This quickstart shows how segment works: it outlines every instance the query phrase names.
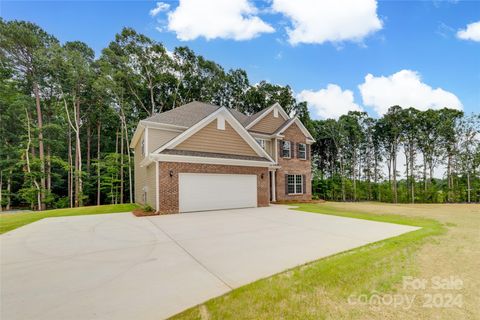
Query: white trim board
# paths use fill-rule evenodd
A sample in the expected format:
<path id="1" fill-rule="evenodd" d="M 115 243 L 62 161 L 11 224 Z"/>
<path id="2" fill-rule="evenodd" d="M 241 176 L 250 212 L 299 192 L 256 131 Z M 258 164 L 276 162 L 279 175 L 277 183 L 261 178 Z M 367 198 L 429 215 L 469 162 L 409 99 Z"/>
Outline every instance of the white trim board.
<path id="1" fill-rule="evenodd" d="M 238 159 L 220 158 L 200 157 L 180 155 L 160 154 L 151 154 L 149 161 L 175 162 L 184 163 L 216 164 L 221 165 L 237 166 L 260 167 L 270 167 L 274 164 L 268 161 L 246 160 Z"/>

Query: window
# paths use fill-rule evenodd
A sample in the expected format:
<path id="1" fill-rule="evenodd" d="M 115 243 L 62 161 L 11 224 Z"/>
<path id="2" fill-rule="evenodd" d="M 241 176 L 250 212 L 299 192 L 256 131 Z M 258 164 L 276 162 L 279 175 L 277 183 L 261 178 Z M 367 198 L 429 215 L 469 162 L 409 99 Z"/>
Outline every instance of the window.
<path id="1" fill-rule="evenodd" d="M 290 194 L 303 194 L 303 175 L 287 175 L 287 193 Z"/>
<path id="2" fill-rule="evenodd" d="M 145 147 L 145 143 L 144 139 L 142 139 L 141 144 L 141 151 L 143 156 L 146 156 Z"/>
<path id="3" fill-rule="evenodd" d="M 282 144 L 282 157 L 286 158 L 290 158 L 291 156 L 291 142 L 289 141 L 283 141 Z"/>
<path id="4" fill-rule="evenodd" d="M 263 149 L 265 150 L 266 146 L 266 142 L 265 139 L 256 138 L 255 140 L 257 141 L 257 142 L 262 148 Z"/>
<path id="5" fill-rule="evenodd" d="M 306 144 L 299 143 L 298 146 L 298 158 L 301 159 L 306 159 Z"/>

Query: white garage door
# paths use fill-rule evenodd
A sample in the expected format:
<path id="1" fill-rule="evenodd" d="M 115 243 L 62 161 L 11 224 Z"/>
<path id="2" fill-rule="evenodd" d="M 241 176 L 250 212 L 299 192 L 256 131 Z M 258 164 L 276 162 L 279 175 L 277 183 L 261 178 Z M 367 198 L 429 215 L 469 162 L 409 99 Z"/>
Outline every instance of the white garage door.
<path id="1" fill-rule="evenodd" d="M 253 207 L 257 207 L 257 175 L 217 174 L 180 173 L 179 176 L 179 211 L 184 212 L 227 209 Z"/>

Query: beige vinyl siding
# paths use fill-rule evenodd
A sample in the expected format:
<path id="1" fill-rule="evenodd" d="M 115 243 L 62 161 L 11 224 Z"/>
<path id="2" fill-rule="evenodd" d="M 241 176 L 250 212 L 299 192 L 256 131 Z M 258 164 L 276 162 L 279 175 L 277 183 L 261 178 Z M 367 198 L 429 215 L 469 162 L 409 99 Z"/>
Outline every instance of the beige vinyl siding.
<path id="1" fill-rule="evenodd" d="M 155 209 L 156 205 L 156 162 L 152 163 L 146 167 L 146 176 L 145 181 L 147 193 L 147 204 L 151 206 L 151 207 Z"/>
<path id="2" fill-rule="evenodd" d="M 140 204 L 144 204 L 143 201 L 143 187 L 145 186 L 146 168 L 144 167 L 140 167 L 140 164 L 144 157 L 143 158 L 141 147 L 141 141 L 144 136 L 144 132 L 139 140 L 134 149 L 134 181 L 135 179 L 134 188 L 135 188 L 134 192 L 135 202 Z"/>
<path id="3" fill-rule="evenodd" d="M 148 140 L 146 137 L 146 131 L 143 132 L 134 149 L 134 177 L 135 181 L 134 185 L 135 189 L 134 192 L 135 202 L 143 205 L 145 204 L 143 199 L 144 187 L 147 191 L 147 202 L 150 206 L 155 207 L 155 163 L 151 164 L 147 167 L 141 167 L 140 164 L 145 157 L 142 153 L 142 140 L 145 139 L 145 143 L 148 143 L 148 152 L 151 153 L 181 133 L 179 132 L 170 131 L 151 128 L 147 128 L 148 132 Z"/>
<path id="4" fill-rule="evenodd" d="M 154 151 L 177 136 L 182 132 L 162 130 L 163 129 L 148 128 L 148 149 L 150 153 Z"/>
<path id="5" fill-rule="evenodd" d="M 225 130 L 217 130 L 217 121 L 215 120 L 194 134 L 174 148 L 178 150 L 183 150 L 218 153 L 253 156 L 258 156 L 257 154 L 243 138 L 233 129 L 227 121 L 225 121 Z"/>
<path id="6" fill-rule="evenodd" d="M 252 127 L 248 130 L 256 131 L 257 132 L 272 133 L 276 131 L 286 120 L 278 113 L 278 117 L 274 117 L 274 112 L 270 111 L 268 114 Z"/>

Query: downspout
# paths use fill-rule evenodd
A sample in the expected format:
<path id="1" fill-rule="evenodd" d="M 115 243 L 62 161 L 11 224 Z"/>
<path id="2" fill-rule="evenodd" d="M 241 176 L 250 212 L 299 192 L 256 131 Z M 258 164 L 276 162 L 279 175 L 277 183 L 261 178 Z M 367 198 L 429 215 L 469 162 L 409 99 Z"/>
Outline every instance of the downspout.
<path id="1" fill-rule="evenodd" d="M 159 161 L 156 161 L 156 165 L 155 163 L 156 169 L 156 183 L 155 187 L 156 197 L 156 212 L 159 212 L 160 208 L 159 190 Z"/>

